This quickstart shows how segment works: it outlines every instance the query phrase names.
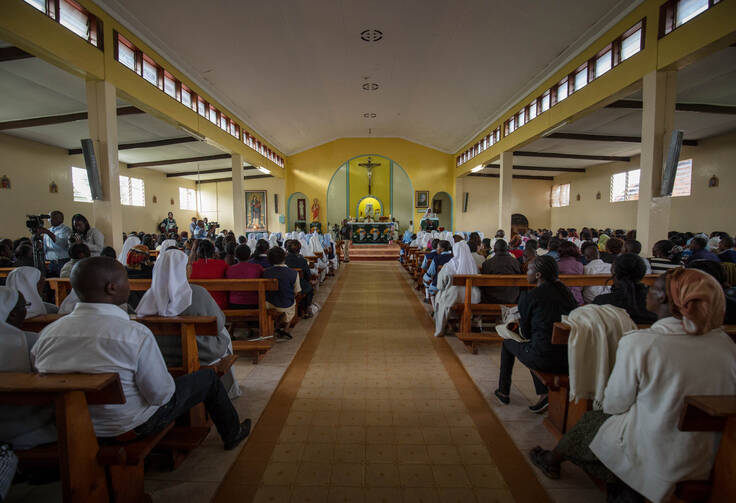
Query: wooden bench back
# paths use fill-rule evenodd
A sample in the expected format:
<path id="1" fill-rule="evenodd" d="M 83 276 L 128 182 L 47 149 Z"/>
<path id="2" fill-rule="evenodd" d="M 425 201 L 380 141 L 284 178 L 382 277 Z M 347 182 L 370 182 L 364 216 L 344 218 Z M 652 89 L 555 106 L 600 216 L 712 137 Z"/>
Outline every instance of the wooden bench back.
<path id="1" fill-rule="evenodd" d="M 527 279 L 526 275 L 494 274 L 478 274 L 476 275 L 458 275 L 454 276 L 452 284 L 456 286 L 489 287 L 508 287 L 531 288 L 537 285 L 530 284 Z M 611 275 L 560 275 L 559 278 L 567 287 L 603 286 L 612 284 Z M 649 285 L 653 284 L 658 275 L 651 274 L 644 277 L 642 283 Z"/>
<path id="2" fill-rule="evenodd" d="M 7 277 L 12 270 L 16 268 L 14 267 L 0 267 L 0 278 L 4 278 Z"/>

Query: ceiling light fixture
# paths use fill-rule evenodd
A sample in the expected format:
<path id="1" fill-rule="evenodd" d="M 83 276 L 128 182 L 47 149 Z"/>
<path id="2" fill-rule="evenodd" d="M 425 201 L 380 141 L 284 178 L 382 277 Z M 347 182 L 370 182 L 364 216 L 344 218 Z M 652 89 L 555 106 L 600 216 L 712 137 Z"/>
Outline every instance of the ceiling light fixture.
<path id="1" fill-rule="evenodd" d="M 483 170 L 484 168 L 485 167 L 481 164 L 472 168 L 471 171 L 472 173 L 476 173 Z"/>
<path id="2" fill-rule="evenodd" d="M 363 41 L 370 42 L 376 42 L 382 39 L 383 35 L 382 31 L 375 29 L 366 29 L 361 32 L 360 37 Z"/>
<path id="3" fill-rule="evenodd" d="M 272 172 L 268 169 L 262 166 L 259 166 L 255 168 L 257 169 L 257 170 L 265 174 L 270 175 L 271 173 Z"/>
<path id="4" fill-rule="evenodd" d="M 366 91 L 374 91 L 378 89 L 379 88 L 379 84 L 375 83 L 367 83 L 369 82 L 362 84 L 362 89 Z"/>
<path id="5" fill-rule="evenodd" d="M 365 118 L 376 118 L 376 114 L 374 113 L 364 113 L 363 116 Z"/>

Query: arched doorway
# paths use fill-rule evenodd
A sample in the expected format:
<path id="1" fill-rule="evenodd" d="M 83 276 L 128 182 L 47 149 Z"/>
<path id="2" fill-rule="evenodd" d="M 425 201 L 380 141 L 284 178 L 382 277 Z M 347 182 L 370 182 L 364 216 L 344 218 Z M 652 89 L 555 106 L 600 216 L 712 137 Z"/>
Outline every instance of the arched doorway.
<path id="1" fill-rule="evenodd" d="M 432 199 L 432 212 L 435 213 L 439 221 L 439 226 L 444 228 L 446 230 L 453 231 L 452 221 L 453 223 L 453 201 L 451 196 L 443 191 L 435 194 Z"/>
<path id="2" fill-rule="evenodd" d="M 295 192 L 290 195 L 287 202 L 287 225 L 286 232 L 300 231 L 307 232 L 308 223 L 307 220 L 309 218 L 308 197 L 304 194 L 300 192 Z"/>
<path id="3" fill-rule="evenodd" d="M 378 220 L 379 217 L 384 215 L 383 211 L 384 207 L 380 199 L 379 199 L 374 196 L 365 196 L 358 201 L 355 215 L 359 218 L 364 218 L 370 215 L 374 220 Z"/>
<path id="4" fill-rule="evenodd" d="M 399 227 L 402 231 L 409 227 L 409 222 L 413 220 L 413 185 L 408 175 L 400 165 L 388 157 L 377 154 L 365 154 L 351 158 L 338 167 L 328 184 L 326 203 L 327 222 L 330 227 L 346 218 L 356 219 L 361 217 L 361 204 L 363 204 L 363 218 L 365 214 L 365 206 L 370 197 L 376 199 L 373 203 L 374 217 L 376 208 L 380 205 L 380 216 L 392 218 L 399 222 Z"/>

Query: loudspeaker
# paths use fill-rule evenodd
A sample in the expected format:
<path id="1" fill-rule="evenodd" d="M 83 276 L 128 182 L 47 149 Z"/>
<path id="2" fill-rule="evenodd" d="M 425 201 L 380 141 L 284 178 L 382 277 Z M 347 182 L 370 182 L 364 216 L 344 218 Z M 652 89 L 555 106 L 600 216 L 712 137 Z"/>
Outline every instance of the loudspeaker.
<path id="1" fill-rule="evenodd" d="M 85 163 L 91 195 L 93 200 L 103 200 L 103 195 L 101 181 L 95 154 L 93 141 L 90 139 L 82 139 L 81 141 L 82 151 Z"/>
<path id="2" fill-rule="evenodd" d="M 463 213 L 466 213 L 467 211 L 468 206 L 469 194 L 468 192 L 464 192 L 463 199 Z"/>
<path id="3" fill-rule="evenodd" d="M 675 130 L 673 131 L 664 166 L 662 183 L 660 191 L 660 196 L 663 197 L 672 195 L 679 159 L 683 138 L 683 130 Z"/>
<path id="4" fill-rule="evenodd" d="M 278 198 L 278 194 L 274 194 L 274 210 L 277 215 L 279 212 Z"/>

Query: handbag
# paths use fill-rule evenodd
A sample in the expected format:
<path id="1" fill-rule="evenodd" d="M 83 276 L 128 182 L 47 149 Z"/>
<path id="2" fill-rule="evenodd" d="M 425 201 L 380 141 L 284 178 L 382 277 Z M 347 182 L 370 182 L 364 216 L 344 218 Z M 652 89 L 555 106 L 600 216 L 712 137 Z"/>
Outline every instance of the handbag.
<path id="1" fill-rule="evenodd" d="M 5 501 L 7 495 L 16 473 L 18 465 L 18 458 L 11 448 L 10 444 L 4 443 L 0 443 L 0 502 Z"/>

